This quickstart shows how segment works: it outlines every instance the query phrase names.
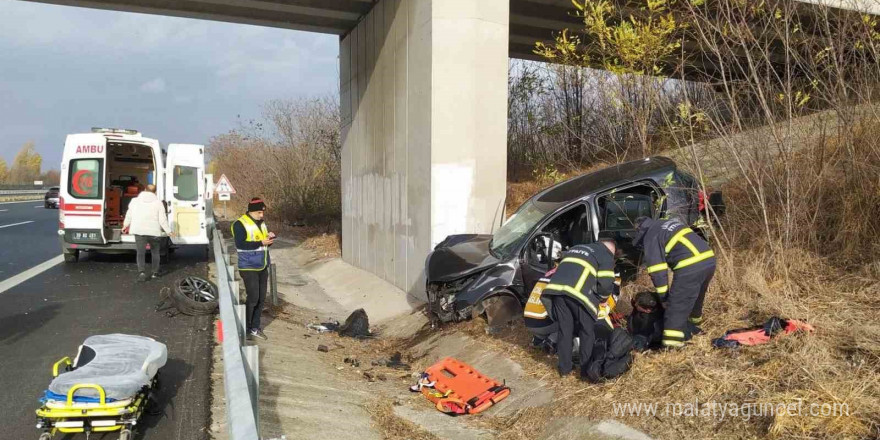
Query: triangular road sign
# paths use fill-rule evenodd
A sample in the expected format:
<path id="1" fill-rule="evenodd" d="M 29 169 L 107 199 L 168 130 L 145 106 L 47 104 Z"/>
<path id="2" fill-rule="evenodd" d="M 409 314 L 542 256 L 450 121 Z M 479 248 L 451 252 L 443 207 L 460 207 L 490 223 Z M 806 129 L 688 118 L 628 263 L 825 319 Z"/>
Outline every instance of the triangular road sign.
<path id="1" fill-rule="evenodd" d="M 234 188 L 229 181 L 225 174 L 222 174 L 215 186 L 215 193 L 221 194 L 235 194 L 236 192 Z"/>

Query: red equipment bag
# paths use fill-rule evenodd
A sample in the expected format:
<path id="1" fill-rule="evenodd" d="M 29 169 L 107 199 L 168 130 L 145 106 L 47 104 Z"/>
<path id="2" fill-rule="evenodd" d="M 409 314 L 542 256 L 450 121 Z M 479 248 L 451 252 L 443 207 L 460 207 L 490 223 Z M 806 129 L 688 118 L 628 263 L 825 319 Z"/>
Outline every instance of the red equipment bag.
<path id="1" fill-rule="evenodd" d="M 751 346 L 765 344 L 778 334 L 790 334 L 799 331 L 810 333 L 815 330 L 813 326 L 804 322 L 792 319 L 782 319 L 774 316 L 763 325 L 750 328 L 731 330 L 726 332 L 722 337 L 714 339 L 711 343 L 717 348 L 734 348 L 742 345 Z"/>

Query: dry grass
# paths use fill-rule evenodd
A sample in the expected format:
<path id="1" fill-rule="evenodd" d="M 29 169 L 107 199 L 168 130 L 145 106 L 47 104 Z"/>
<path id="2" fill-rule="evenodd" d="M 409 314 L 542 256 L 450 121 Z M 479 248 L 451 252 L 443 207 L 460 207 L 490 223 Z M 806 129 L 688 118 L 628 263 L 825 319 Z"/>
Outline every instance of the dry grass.
<path id="1" fill-rule="evenodd" d="M 379 429 L 382 434 L 384 439 L 391 440 L 437 440 L 439 438 L 415 424 L 404 419 L 394 414 L 392 404 L 385 400 L 378 400 L 366 407 L 366 411 L 370 414 L 375 426 Z"/>
<path id="2" fill-rule="evenodd" d="M 334 258 L 342 256 L 341 255 L 340 237 L 339 232 L 324 233 L 309 235 L 303 240 L 303 246 L 308 249 L 313 251 L 318 258 Z"/>
<path id="3" fill-rule="evenodd" d="M 14 195 L 12 196 L 0 196 L 0 202 L 26 201 L 43 201 L 43 195 Z"/>
<path id="4" fill-rule="evenodd" d="M 336 258 L 341 256 L 341 231 L 338 223 L 332 222 L 319 226 L 292 226 L 280 221 L 270 218 L 269 223 L 274 232 L 280 236 L 301 243 L 307 249 L 314 252 L 315 256 L 320 259 L 327 258 Z"/>

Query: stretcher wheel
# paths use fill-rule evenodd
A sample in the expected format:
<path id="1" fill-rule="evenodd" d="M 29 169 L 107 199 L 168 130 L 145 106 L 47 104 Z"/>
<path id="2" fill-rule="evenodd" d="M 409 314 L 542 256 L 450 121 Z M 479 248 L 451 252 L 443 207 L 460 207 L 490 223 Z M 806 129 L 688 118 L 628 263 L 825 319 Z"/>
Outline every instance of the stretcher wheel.
<path id="1" fill-rule="evenodd" d="M 47 432 L 48 433 L 42 433 L 39 438 L 39 440 L 51 440 L 51 434 Z"/>
<path id="2" fill-rule="evenodd" d="M 119 440 L 131 440 L 132 438 L 132 431 L 128 429 L 122 429 L 120 432 Z"/>

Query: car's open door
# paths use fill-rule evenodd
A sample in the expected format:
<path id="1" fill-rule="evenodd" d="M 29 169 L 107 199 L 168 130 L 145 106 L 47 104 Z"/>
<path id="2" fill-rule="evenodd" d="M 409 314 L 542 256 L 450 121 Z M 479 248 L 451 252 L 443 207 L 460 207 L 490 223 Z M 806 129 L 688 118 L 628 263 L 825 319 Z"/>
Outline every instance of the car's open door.
<path id="1" fill-rule="evenodd" d="M 107 238 L 104 227 L 107 178 L 107 146 L 106 138 L 98 133 L 69 135 L 66 141 L 64 159 L 62 166 L 62 182 L 59 198 L 64 202 L 60 204 L 59 220 L 65 233 L 65 242 L 75 244 L 107 244 Z"/>
<path id="2" fill-rule="evenodd" d="M 168 204 L 169 214 L 169 222 L 176 235 L 171 241 L 175 244 L 208 244 L 206 216 L 205 184 L 204 175 L 204 146 L 188 144 L 169 144 L 167 151 L 167 156 L 165 166 L 165 199 Z"/>

